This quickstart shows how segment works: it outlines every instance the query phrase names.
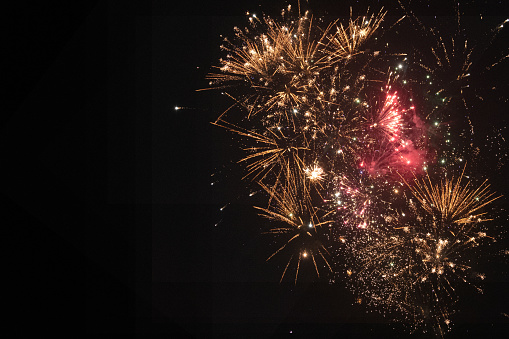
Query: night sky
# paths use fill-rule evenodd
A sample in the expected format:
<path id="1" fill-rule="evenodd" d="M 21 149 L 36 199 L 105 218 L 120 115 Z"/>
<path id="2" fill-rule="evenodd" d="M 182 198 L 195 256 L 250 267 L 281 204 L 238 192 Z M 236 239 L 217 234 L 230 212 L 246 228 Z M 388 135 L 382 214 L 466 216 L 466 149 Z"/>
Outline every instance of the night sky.
<path id="1" fill-rule="evenodd" d="M 150 4 L 114 4 L 110 2 L 90 2 L 82 7 L 57 1 L 54 5 L 19 5 L 12 14 L 18 19 L 8 42 L 9 63 L 6 67 L 17 74 L 9 80 L 8 114 L 2 117 L 2 148 L 9 175 L 4 176 L 2 198 L 6 207 L 4 227 L 8 246 L 6 279 L 14 297 L 9 306 L 15 332 L 57 333 L 114 336 L 157 333 L 170 338 L 267 338 L 303 336 L 311 338 L 333 338 L 428 337 L 418 332 L 410 336 L 402 327 L 357 304 L 344 282 L 329 284 L 328 279 L 315 279 L 313 271 L 303 273 L 297 285 L 279 282 L 283 261 L 264 261 L 274 250 L 262 233 L 264 220 L 256 215 L 252 201 L 238 198 L 246 193 L 235 164 L 242 154 L 231 135 L 210 123 L 231 104 L 217 91 L 195 91 L 208 86 L 205 76 L 220 59 L 220 35 L 232 36 L 234 26 L 245 27 L 245 11 L 270 13 L 275 18 L 286 3 L 274 1 L 154 1 Z M 509 296 L 508 259 L 495 256 L 494 252 L 509 247 L 509 241 L 497 243 L 484 260 L 484 295 L 468 289 L 463 290 L 448 338 L 507 337 L 509 330 Z M 370 3 L 375 10 L 380 7 L 379 1 L 311 1 L 314 14 L 348 17 L 350 5 L 363 11 Z M 486 17 L 508 18 L 501 1 L 476 2 Z M 486 119 L 499 126 L 508 125 L 499 102 L 492 109 L 497 114 L 478 116 L 481 130 L 489 128 Z M 506 164 L 489 180 L 499 193 L 509 196 Z M 507 88 L 507 63 L 483 85 Z M 417 14 L 446 16 L 452 14 L 438 5 L 449 1 L 439 1 L 431 7 L 415 6 Z M 401 16 L 396 0 L 387 6 L 388 15 Z M 495 169 L 496 160 L 485 167 Z M 499 204 L 507 207 L 507 199 Z"/>

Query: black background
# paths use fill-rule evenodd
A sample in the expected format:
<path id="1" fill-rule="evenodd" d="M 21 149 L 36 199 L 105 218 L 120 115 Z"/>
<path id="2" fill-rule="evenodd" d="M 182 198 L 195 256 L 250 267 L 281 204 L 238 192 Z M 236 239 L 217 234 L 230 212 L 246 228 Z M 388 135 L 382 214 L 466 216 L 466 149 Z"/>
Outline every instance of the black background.
<path id="1" fill-rule="evenodd" d="M 156 333 L 171 337 L 245 337 L 264 338 L 304 334 L 310 337 L 405 337 L 407 332 L 359 306 L 352 306 L 353 298 L 342 284 L 329 285 L 326 281 L 279 284 L 280 267 L 264 261 L 271 249 L 260 234 L 260 221 L 248 203 L 234 201 L 241 190 L 225 165 L 236 159 L 230 135 L 208 123 L 229 105 L 218 93 L 194 91 L 207 86 L 204 77 L 220 56 L 220 34 L 231 35 L 233 25 L 245 26 L 244 11 L 278 13 L 284 5 L 269 1 L 206 1 L 92 2 L 80 5 L 56 0 L 50 4 L 24 4 L 7 10 L 14 22 L 7 30 L 6 102 L 1 131 L 4 174 L 3 178 L 5 274 L 9 316 L 5 326 L 20 335 L 32 332 L 94 337 L 129 336 Z M 483 296 L 471 291 L 462 302 L 450 337 L 503 337 L 507 332 L 508 297 L 507 259 L 491 265 Z M 316 14 L 347 15 L 350 2 L 316 1 Z M 484 12 L 501 15 L 501 2 L 481 3 Z M 507 178 L 500 176 L 493 182 L 507 192 Z M 224 214 L 218 209 L 230 201 Z M 175 105 L 187 108 L 175 112 Z M 217 172 L 221 180 L 210 177 Z"/>

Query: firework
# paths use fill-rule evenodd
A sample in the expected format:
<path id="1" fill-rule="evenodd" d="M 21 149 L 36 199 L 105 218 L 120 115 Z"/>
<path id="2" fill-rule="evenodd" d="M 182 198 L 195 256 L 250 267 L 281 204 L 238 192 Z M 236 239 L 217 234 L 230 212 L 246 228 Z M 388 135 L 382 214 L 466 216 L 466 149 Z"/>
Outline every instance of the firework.
<path id="1" fill-rule="evenodd" d="M 270 18 L 250 20 L 260 23 L 266 28 L 266 32 L 259 35 L 251 34 L 249 30 L 236 29 L 236 39 L 241 42 L 237 44 L 227 41 L 223 49 L 229 53 L 226 59 L 221 60 L 222 66 L 218 68 L 222 73 L 214 73 L 207 75 L 213 85 L 224 87 L 232 87 L 236 85 L 247 86 L 250 90 L 248 95 L 242 95 L 237 98 L 232 97 L 239 105 L 248 109 L 248 118 L 260 112 L 269 113 L 279 121 L 290 122 L 293 118 L 292 111 L 298 110 L 314 98 L 319 98 L 316 85 L 316 78 L 320 71 L 330 66 L 330 62 L 318 55 L 318 47 L 323 37 L 316 40 L 312 39 L 312 18 L 305 15 L 282 26 Z"/>
<path id="2" fill-rule="evenodd" d="M 291 166 L 300 169 L 303 167 L 303 161 L 300 154 L 309 149 L 306 142 L 301 140 L 297 141 L 285 135 L 281 129 L 277 129 L 266 128 L 260 133 L 242 129 L 242 128 L 226 122 L 220 121 L 213 124 L 224 128 L 241 136 L 254 140 L 258 146 L 250 146 L 243 149 L 250 154 L 238 161 L 240 163 L 248 163 L 247 168 L 248 173 L 243 178 L 250 177 L 253 179 L 263 180 L 269 173 L 277 172 L 276 181 L 285 170 Z"/>
<path id="3" fill-rule="evenodd" d="M 379 27 L 384 18 L 386 12 L 380 11 L 377 15 L 371 14 L 372 15 L 367 14 L 363 17 L 353 18 L 351 9 L 348 25 L 344 26 L 343 24 L 336 21 L 330 25 L 327 31 L 333 27 L 333 34 L 327 36 L 328 43 L 323 48 L 330 54 L 326 59 L 338 61 L 345 61 L 363 52 L 360 48 L 364 42 L 368 40 Z"/>
<path id="4" fill-rule="evenodd" d="M 303 182 L 298 182 L 292 181 L 288 186 L 284 187 L 269 188 L 261 183 L 262 188 L 267 192 L 270 197 L 270 205 L 266 208 L 254 207 L 261 211 L 261 215 L 276 222 L 281 226 L 272 229 L 266 233 L 285 236 L 284 244 L 271 255 L 267 259 L 267 261 L 287 247 L 293 247 L 293 253 L 290 257 L 282 274 L 281 281 L 282 281 L 295 255 L 295 250 L 298 254 L 296 259 L 297 263 L 295 277 L 295 284 L 297 281 L 300 265 L 302 259 L 311 258 L 318 276 L 320 276 L 319 269 L 317 263 L 317 257 L 319 256 L 330 270 L 333 271 L 324 255 L 329 253 L 320 240 L 324 227 L 332 222 L 329 220 L 323 220 L 328 216 L 325 214 L 320 217 L 318 209 L 312 206 L 307 195 L 301 195 L 307 189 L 303 187 L 299 187 Z"/>
<path id="5" fill-rule="evenodd" d="M 486 179 L 479 187 L 474 189 L 470 187 L 470 182 L 462 186 L 461 182 L 463 178 L 464 170 L 456 180 L 453 178 L 442 180 L 439 185 L 433 185 L 428 175 L 427 181 L 414 180 L 414 186 L 408 185 L 415 198 L 419 201 L 423 208 L 439 222 L 445 222 L 457 224 L 470 224 L 476 222 L 486 221 L 481 218 L 484 214 L 478 211 L 488 204 L 499 198 L 499 196 L 495 197 L 495 193 L 489 191 L 489 186 Z"/>
<path id="6" fill-rule="evenodd" d="M 353 176 L 348 176 L 344 174 L 336 176 L 333 182 L 334 187 L 332 196 L 326 201 L 329 205 L 329 209 L 334 211 L 337 219 L 342 221 L 341 223 L 343 227 L 365 229 L 376 224 L 380 215 L 377 211 L 378 207 L 384 204 L 382 194 L 373 194 L 379 190 L 387 189 L 387 185 L 378 186 L 379 184 L 371 180 L 367 177 L 362 177 L 356 181 Z"/>
<path id="7" fill-rule="evenodd" d="M 430 40 L 430 54 L 414 46 L 409 51 L 393 49 L 382 38 L 391 28 L 401 24 L 403 18 L 396 19 L 388 29 L 382 29 L 386 11 L 354 17 L 351 10 L 348 22 L 315 20 L 308 12 L 295 18 L 288 9 L 280 21 L 264 16 L 249 15 L 250 26 L 243 29 L 235 28 L 235 40 L 225 39 L 222 49 L 227 54 L 215 71 L 207 76 L 213 89 L 221 89 L 234 103 L 213 123 L 241 137 L 244 155 L 238 162 L 245 170 L 244 178 L 261 187 L 267 199 L 266 207 L 256 207 L 264 218 L 269 219 L 270 229 L 264 233 L 273 235 L 278 247 L 267 259 L 287 256 L 281 277 L 282 282 L 289 270 L 294 271 L 296 284 L 302 263 L 312 262 L 318 277 L 333 276 L 333 266 L 346 267 L 348 283 L 360 302 L 374 307 L 392 319 L 405 321 L 415 329 L 424 323 L 443 335 L 450 326 L 459 284 L 465 283 L 480 289 L 472 278 L 469 254 L 473 248 L 491 239 L 483 227 L 489 219 L 486 209 L 497 197 L 486 181 L 475 187 L 469 182 L 464 183 L 464 169 L 457 178 L 447 176 L 466 158 L 452 140 L 469 135 L 463 130 L 452 134 L 452 103 L 460 98 L 465 109 L 464 91 L 473 71 L 473 47 L 469 47 L 459 32 L 451 38 L 444 39 L 438 30 L 426 27 L 412 12 L 402 5 L 408 19 Z M 443 178 L 436 183 L 428 174 L 431 167 Z M 465 114 L 472 130 L 470 118 Z"/>
<path id="8" fill-rule="evenodd" d="M 479 291 L 482 290 L 468 277 L 483 279 L 485 275 L 473 273 L 469 260 L 469 251 L 487 240 L 493 240 L 482 228 L 483 222 L 488 220 L 482 210 L 497 198 L 485 182 L 475 188 L 468 183 L 462 184 L 463 171 L 457 180 L 453 178 L 434 184 L 428 176 L 426 181 L 414 180 L 414 186 L 408 186 L 414 198 L 409 198 L 408 210 L 404 212 L 394 213 L 385 228 L 369 228 L 364 237 L 350 244 L 358 259 L 353 265 L 357 268 L 354 275 L 355 281 L 351 282 L 352 289 L 368 304 L 377 308 L 397 319 L 405 321 L 414 329 L 421 325 L 429 325 L 441 334 L 449 329 L 454 305 L 458 298 L 456 291 L 459 284 L 464 283 L 472 286 Z"/>

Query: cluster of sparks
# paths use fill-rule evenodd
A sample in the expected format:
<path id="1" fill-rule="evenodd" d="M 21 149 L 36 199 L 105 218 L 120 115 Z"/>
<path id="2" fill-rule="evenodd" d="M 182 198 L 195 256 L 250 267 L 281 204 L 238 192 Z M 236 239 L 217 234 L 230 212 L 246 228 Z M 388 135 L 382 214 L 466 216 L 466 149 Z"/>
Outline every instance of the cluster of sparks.
<path id="1" fill-rule="evenodd" d="M 494 239 L 481 229 L 480 225 L 487 220 L 481 209 L 498 198 L 485 182 L 476 187 L 470 187 L 470 183 L 463 183 L 463 172 L 457 179 L 451 178 L 435 184 L 427 177 L 421 180 L 415 178 L 411 185 L 404 181 L 411 195 L 405 210 L 386 215 L 386 223 L 382 226 L 370 228 L 359 244 L 346 244 L 361 264 L 347 270 L 356 277 L 352 287 L 357 294 L 359 304 L 363 301 L 378 308 L 387 314 L 397 315 L 410 322 L 415 326 L 422 324 L 431 324 L 438 334 L 442 334 L 449 328 L 453 306 L 457 300 L 456 285 L 461 284 L 469 285 L 481 292 L 481 288 L 473 281 L 466 278 L 473 275 L 480 280 L 485 279 L 482 273 L 475 273 L 462 255 L 469 250 Z"/>
<path id="2" fill-rule="evenodd" d="M 412 63 L 409 53 L 389 49 L 379 35 L 386 12 L 382 11 L 355 18 L 352 14 L 346 24 L 337 20 L 327 25 L 307 13 L 293 17 L 289 6 L 279 21 L 248 13 L 250 25 L 244 29 L 236 28 L 234 40 L 226 39 L 221 47 L 227 54 L 215 71 L 209 74 L 211 88 L 219 89 L 234 102 L 214 123 L 238 136 L 246 155 L 237 162 L 246 168 L 244 179 L 258 187 L 268 198 L 267 205 L 255 207 L 269 222 L 270 230 L 266 231 L 280 243 L 266 261 L 278 256 L 286 256 L 286 265 L 282 269 L 281 282 L 288 276 L 297 284 L 300 266 L 310 263 L 318 275 L 344 274 L 359 302 L 375 307 L 387 316 L 407 320 L 415 327 L 420 324 L 430 324 L 442 335 L 449 327 L 454 303 L 457 298 L 455 285 L 462 283 L 478 287 L 470 278 L 471 269 L 466 258 L 470 249 L 492 239 L 481 227 L 489 218 L 486 207 L 498 198 L 485 181 L 479 185 L 465 181 L 463 157 L 455 154 L 456 164 L 444 168 L 444 153 L 432 144 L 440 116 L 438 107 L 423 99 L 432 89 L 435 96 L 444 94 L 442 102 L 449 103 L 452 96 L 438 79 L 433 89 L 429 74 L 444 72 L 451 65 L 453 56 L 433 29 L 429 35 L 437 37 L 437 46 L 432 46 L 430 63 L 423 57 Z M 460 54 L 463 58 L 454 80 L 461 85 L 470 74 L 471 53 L 466 44 Z M 424 26 L 415 16 L 410 16 L 419 27 Z M 407 77 L 400 71 L 409 68 Z M 429 166 L 439 168 L 432 173 Z M 457 171 L 457 179 L 449 175 Z"/>

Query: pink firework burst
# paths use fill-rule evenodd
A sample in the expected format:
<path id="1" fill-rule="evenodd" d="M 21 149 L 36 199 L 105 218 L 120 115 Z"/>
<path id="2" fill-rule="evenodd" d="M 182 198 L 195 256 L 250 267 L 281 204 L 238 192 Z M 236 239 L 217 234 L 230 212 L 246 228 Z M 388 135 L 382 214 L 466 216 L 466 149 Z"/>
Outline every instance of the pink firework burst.
<path id="1" fill-rule="evenodd" d="M 372 177 L 377 177 L 382 176 L 389 178 L 390 173 L 396 174 L 396 172 L 401 174 L 412 173 L 422 173 L 424 165 L 426 164 L 426 151 L 415 146 L 412 140 L 400 140 L 397 144 L 386 141 L 379 144 L 373 144 L 366 148 L 360 157 L 359 168 L 366 171 Z"/>
<path id="2" fill-rule="evenodd" d="M 342 220 L 344 225 L 348 225 L 365 230 L 372 222 L 373 216 L 373 188 L 375 187 L 366 183 L 361 179 L 357 183 L 353 178 L 349 178 L 344 175 L 335 177 L 334 182 L 335 192 L 333 197 L 328 201 L 334 205 L 338 215 Z"/>
<path id="3" fill-rule="evenodd" d="M 390 141 L 396 141 L 400 138 L 401 134 L 402 120 L 402 116 L 403 110 L 399 102 L 399 98 L 396 91 L 392 94 L 387 92 L 384 103 L 381 109 L 377 110 L 370 128 L 375 128 L 379 129 L 388 137 Z"/>
<path id="4" fill-rule="evenodd" d="M 397 91 L 390 92 L 387 87 L 382 100 L 383 104 L 379 104 L 377 109 L 371 112 L 370 121 L 362 138 L 364 147 L 359 148 L 357 154 L 358 168 L 374 178 L 382 176 L 389 178 L 393 173 L 395 178 L 400 178 L 395 174 L 422 173 L 426 163 L 425 130 L 424 124 L 417 114 L 413 105 L 407 108 L 402 102 Z"/>

